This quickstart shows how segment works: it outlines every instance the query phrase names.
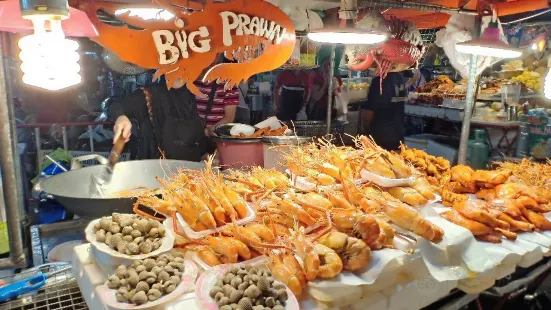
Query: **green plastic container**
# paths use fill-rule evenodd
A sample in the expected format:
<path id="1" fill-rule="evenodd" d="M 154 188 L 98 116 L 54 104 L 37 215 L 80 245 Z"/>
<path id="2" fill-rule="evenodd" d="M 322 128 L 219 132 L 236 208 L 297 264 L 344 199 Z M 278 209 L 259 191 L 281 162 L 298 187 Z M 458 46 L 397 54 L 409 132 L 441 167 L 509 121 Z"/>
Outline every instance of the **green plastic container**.
<path id="1" fill-rule="evenodd" d="M 475 129 L 474 134 L 474 140 L 468 140 L 467 159 L 467 164 L 474 169 L 487 169 L 489 160 L 489 147 L 487 143 L 486 144 L 487 136 L 485 130 L 479 129 Z"/>

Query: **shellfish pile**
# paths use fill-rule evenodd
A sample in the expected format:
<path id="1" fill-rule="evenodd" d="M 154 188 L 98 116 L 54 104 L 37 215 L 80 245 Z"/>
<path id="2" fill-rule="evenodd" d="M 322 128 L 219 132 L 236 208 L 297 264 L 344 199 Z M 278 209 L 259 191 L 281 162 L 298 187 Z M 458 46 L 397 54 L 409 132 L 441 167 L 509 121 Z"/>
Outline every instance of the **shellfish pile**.
<path id="1" fill-rule="evenodd" d="M 164 295 L 172 293 L 181 282 L 181 278 L 185 268 L 183 257 L 176 253 L 174 254 L 163 254 L 155 258 L 150 258 L 143 260 L 136 260 L 129 266 L 119 266 L 116 270 L 115 274 L 109 277 L 107 283 L 108 288 L 117 290 L 116 295 L 116 301 L 123 303 L 130 303 L 140 305 L 150 301 L 156 301 Z"/>
<path id="2" fill-rule="evenodd" d="M 282 284 L 275 282 L 270 271 L 266 269 L 259 269 L 249 266 L 243 268 L 235 266 L 229 270 L 218 280 L 210 291 L 210 295 L 216 302 L 220 310 L 230 310 L 234 309 L 253 310 L 263 310 L 268 309 L 281 310 L 285 310 L 285 303 L 288 298 L 286 287 Z"/>
<path id="3" fill-rule="evenodd" d="M 165 235 L 165 228 L 157 221 L 137 215 L 113 213 L 111 217 L 104 217 L 94 226 L 94 230 L 96 241 L 107 244 L 112 249 L 117 251 L 122 254 L 132 255 L 147 254 L 158 249 L 162 243 L 162 239 Z"/>

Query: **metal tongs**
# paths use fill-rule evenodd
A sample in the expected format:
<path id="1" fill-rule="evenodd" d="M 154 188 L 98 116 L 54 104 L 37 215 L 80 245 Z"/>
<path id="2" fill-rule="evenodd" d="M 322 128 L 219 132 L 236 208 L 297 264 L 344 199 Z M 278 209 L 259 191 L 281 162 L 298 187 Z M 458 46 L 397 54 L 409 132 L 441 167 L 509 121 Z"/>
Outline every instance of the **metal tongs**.
<path id="1" fill-rule="evenodd" d="M 115 165 L 120 161 L 120 155 L 121 155 L 125 145 L 125 139 L 121 136 L 115 143 L 109 155 L 108 159 L 108 163 L 99 175 L 91 175 L 91 185 L 90 187 L 91 197 L 105 197 L 105 189 L 108 187 L 113 175 Z"/>

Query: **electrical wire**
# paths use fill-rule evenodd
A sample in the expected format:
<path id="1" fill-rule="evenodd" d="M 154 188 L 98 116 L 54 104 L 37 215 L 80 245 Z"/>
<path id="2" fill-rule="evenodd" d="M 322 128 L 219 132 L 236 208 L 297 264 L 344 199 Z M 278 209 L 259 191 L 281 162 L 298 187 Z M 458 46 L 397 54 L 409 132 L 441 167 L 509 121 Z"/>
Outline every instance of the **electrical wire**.
<path id="1" fill-rule="evenodd" d="M 551 9 L 547 9 L 543 11 L 530 16 L 529 16 L 512 21 L 506 22 L 501 22 L 502 25 L 507 25 L 517 23 L 517 22 L 521 22 L 525 20 L 531 19 L 535 17 L 543 15 L 548 13 L 551 12 Z"/>

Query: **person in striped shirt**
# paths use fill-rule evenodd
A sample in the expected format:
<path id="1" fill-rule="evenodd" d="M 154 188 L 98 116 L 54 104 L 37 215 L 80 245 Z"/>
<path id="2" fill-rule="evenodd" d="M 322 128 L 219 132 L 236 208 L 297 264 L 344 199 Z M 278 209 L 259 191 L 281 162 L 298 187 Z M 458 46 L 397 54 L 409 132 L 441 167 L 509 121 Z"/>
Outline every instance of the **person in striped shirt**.
<path id="1" fill-rule="evenodd" d="M 209 96 L 212 90 L 214 83 L 204 83 L 200 81 L 194 83 L 205 96 L 205 97 L 196 96 L 196 103 L 199 114 L 206 122 L 205 134 L 209 136 L 216 126 L 233 122 L 235 118 L 236 110 L 239 103 L 239 91 L 237 87 L 226 90 L 224 88 L 224 84 L 218 83 L 216 87 L 215 94 L 212 105 L 211 110 L 207 112 L 207 108 L 209 100 Z"/>

